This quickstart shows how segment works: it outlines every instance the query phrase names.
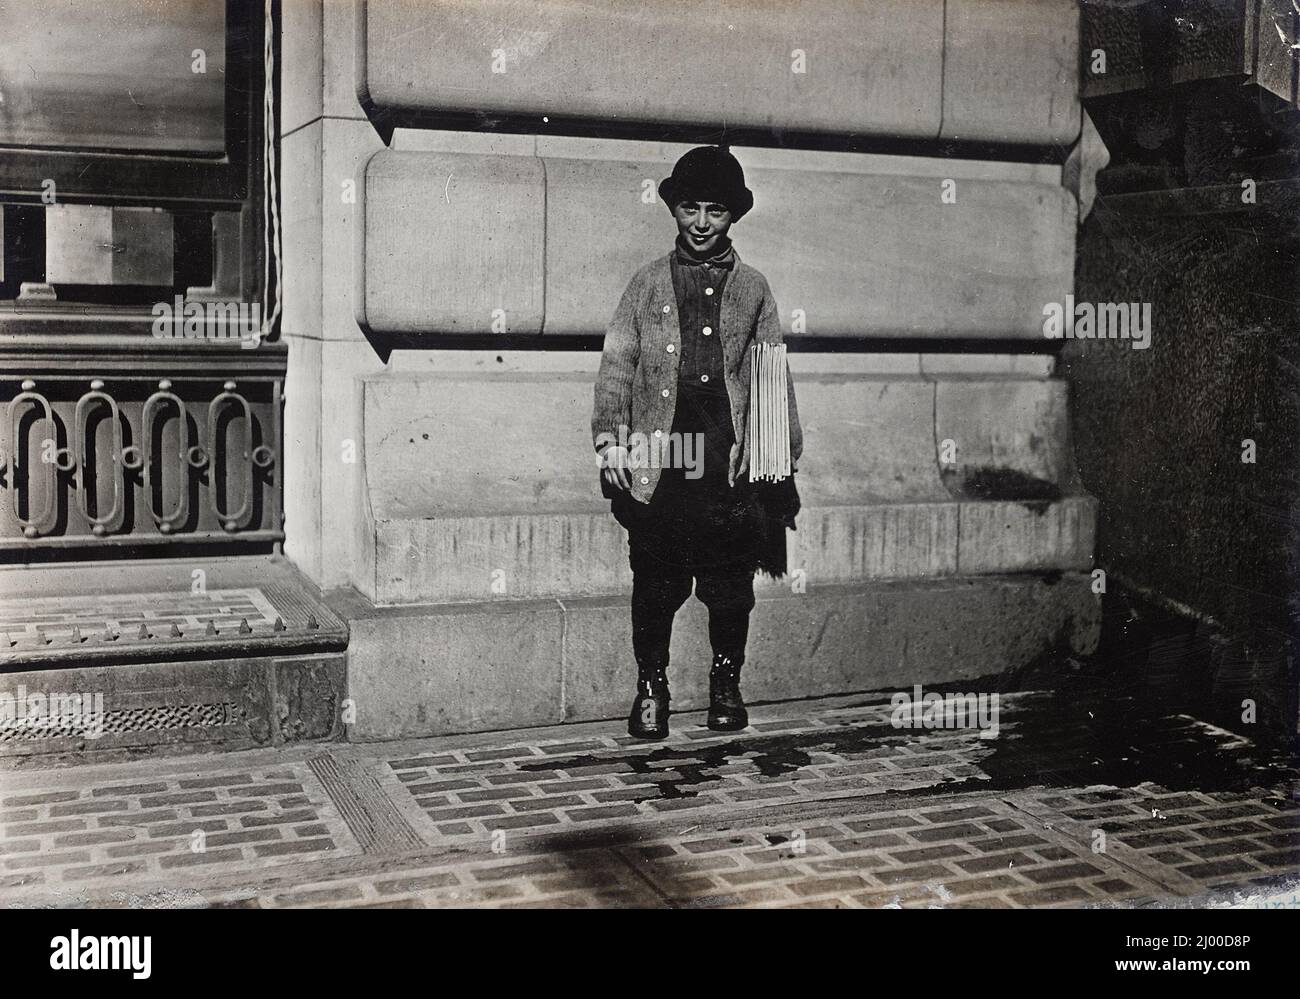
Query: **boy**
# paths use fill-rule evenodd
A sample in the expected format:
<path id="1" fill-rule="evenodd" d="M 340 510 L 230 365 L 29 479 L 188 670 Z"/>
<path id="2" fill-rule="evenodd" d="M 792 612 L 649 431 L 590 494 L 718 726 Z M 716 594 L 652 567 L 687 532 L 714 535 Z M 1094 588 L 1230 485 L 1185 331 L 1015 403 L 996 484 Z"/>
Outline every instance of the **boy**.
<path id="1" fill-rule="evenodd" d="M 763 492 L 747 476 L 755 445 L 749 432 L 752 348 L 756 344 L 778 345 L 783 341 L 775 302 L 764 276 L 738 259 L 727 232 L 754 204 L 740 165 L 724 147 L 699 147 L 684 154 L 658 188 L 679 229 L 674 251 L 644 266 L 629 283 L 606 334 L 596 386 L 592 429 L 602 468 L 602 492 L 611 499 L 613 516 L 628 530 L 629 556 L 634 579 L 630 613 L 639 681 L 627 728 L 632 737 L 655 739 L 668 735 L 669 688 L 666 675 L 673 617 L 692 592 L 708 607 L 711 647 L 709 728 L 725 732 L 746 728 L 749 718 L 738 686 L 754 600 L 753 577 L 757 568 L 784 567 L 784 515 L 774 521 L 764 506 Z M 800 458 L 802 441 L 792 385 L 786 371 L 784 393 L 766 390 L 764 408 L 781 395 L 781 448 L 787 439 L 791 468 Z M 668 442 L 695 442 L 698 467 L 681 468 L 685 444 L 673 455 Z M 770 556 L 773 522 L 780 542 L 780 556 Z M 642 446 L 627 447 L 628 441 L 649 442 L 649 461 Z"/>

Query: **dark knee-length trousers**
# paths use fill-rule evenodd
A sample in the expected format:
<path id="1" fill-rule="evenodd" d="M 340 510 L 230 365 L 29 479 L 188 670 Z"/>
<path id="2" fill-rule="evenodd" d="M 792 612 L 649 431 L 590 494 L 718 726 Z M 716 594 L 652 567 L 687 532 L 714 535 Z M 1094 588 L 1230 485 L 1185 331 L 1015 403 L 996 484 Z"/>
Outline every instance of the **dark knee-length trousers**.
<path id="1" fill-rule="evenodd" d="M 633 651 L 638 665 L 644 669 L 667 668 L 674 615 L 691 595 L 693 582 L 696 597 L 708 608 L 710 644 L 714 653 L 742 663 L 747 642 L 750 613 L 754 606 L 753 569 L 724 567 L 693 570 L 637 558 L 635 548 L 632 557 L 634 578 L 631 605 Z"/>
<path id="2" fill-rule="evenodd" d="M 763 522 L 761 504 L 746 480 L 729 486 L 726 472 L 734 438 L 730 405 L 724 388 L 681 385 L 673 427 L 674 434 L 696 433 L 703 437 L 702 462 L 694 477 L 682 468 L 664 468 L 650 504 L 642 504 L 621 493 L 613 498 L 612 513 L 628 531 L 629 559 L 634 578 L 631 608 L 634 656 L 642 670 L 666 666 L 674 616 L 693 591 L 709 610 L 709 632 L 713 652 L 743 662 L 750 613 L 755 604 L 753 586 Z"/>

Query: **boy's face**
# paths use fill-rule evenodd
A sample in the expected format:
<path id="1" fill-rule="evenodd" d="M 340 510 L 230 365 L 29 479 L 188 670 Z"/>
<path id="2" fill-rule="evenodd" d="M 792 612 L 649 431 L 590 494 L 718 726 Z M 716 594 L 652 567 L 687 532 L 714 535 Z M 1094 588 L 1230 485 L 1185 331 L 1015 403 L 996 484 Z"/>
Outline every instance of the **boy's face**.
<path id="1" fill-rule="evenodd" d="M 703 254 L 712 251 L 726 234 L 732 222 L 731 213 L 726 206 L 718 203 L 685 200 L 677 203 L 673 212 L 682 240 L 696 252 Z"/>

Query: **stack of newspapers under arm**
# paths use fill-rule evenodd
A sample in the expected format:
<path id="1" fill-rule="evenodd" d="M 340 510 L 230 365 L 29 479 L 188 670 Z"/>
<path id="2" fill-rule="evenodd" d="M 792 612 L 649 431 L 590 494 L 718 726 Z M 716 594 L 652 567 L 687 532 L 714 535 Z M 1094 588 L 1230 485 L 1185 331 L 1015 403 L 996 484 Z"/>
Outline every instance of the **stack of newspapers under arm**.
<path id="1" fill-rule="evenodd" d="M 749 481 L 779 481 L 791 476 L 791 467 L 786 346 L 782 344 L 756 343 L 751 348 L 750 398 L 748 433 L 750 444 Z"/>

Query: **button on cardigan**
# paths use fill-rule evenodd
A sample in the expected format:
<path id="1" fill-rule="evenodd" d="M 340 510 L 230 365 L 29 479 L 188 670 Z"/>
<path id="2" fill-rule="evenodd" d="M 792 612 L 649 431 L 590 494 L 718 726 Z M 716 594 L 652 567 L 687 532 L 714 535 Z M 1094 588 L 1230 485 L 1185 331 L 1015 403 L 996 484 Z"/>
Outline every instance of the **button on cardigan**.
<path id="1" fill-rule="evenodd" d="M 681 355 L 681 336 L 671 269 L 671 253 L 646 264 L 631 279 L 608 326 L 595 387 L 592 432 L 597 452 L 621 440 L 653 440 L 654 430 L 673 426 Z M 737 443 L 731 456 L 728 478 L 732 482 L 747 472 L 750 443 L 747 436 L 752 343 L 782 343 L 776 304 L 763 274 L 743 263 L 737 255 L 734 267 L 723 286 L 715 333 L 722 348 L 723 372 Z M 631 468 L 632 498 L 648 504 L 660 479 L 659 467 Z M 787 371 L 791 458 L 797 462 L 802 453 L 802 438 L 793 386 Z"/>

